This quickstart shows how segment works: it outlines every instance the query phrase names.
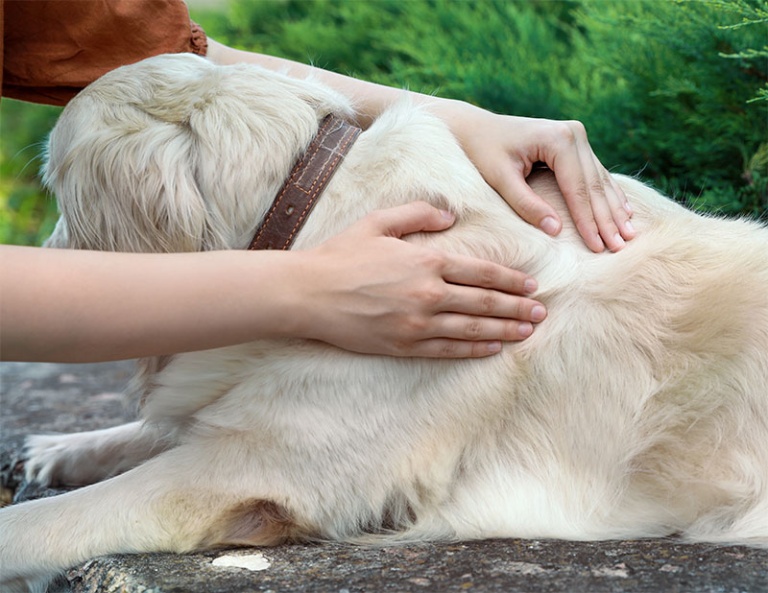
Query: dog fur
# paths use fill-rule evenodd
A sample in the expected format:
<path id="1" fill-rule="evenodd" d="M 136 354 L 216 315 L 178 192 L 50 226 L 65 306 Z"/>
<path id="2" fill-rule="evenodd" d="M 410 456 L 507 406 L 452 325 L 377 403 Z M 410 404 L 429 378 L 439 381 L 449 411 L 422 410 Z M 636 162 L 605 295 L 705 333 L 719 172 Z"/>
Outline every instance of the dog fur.
<path id="1" fill-rule="evenodd" d="M 501 355 L 472 361 L 401 359 L 353 354 L 309 340 L 264 341 L 144 362 L 136 386 L 144 400 L 143 422 L 82 435 L 31 437 L 27 475 L 41 481 L 92 484 L 60 496 L 21 504 L 0 510 L 0 554 L 6 583 L 22 589 L 35 579 L 99 555 L 118 552 L 191 551 L 226 545 L 268 545 L 297 540 L 334 540 L 369 543 L 504 537 L 560 538 L 587 540 L 678 535 L 685 540 L 768 546 L 768 229 L 753 221 L 721 219 L 694 214 L 632 178 L 616 177 L 633 205 L 638 236 L 617 254 L 590 253 L 576 233 L 551 173 L 533 175 L 531 186 L 557 209 L 567 225 L 554 239 L 524 223 L 486 184 L 441 121 L 404 102 L 386 112 L 358 139 L 299 235 L 294 249 L 313 247 L 373 210 L 419 199 L 453 210 L 459 219 L 451 230 L 407 238 L 442 249 L 486 258 L 533 274 L 550 315 L 527 341 L 506 345 Z M 191 55 L 160 56 L 112 72 L 86 89 L 65 109 L 51 137 L 45 179 L 58 198 L 62 214 L 50 246 L 120 251 L 169 252 L 244 248 L 292 166 L 327 113 L 353 116 L 348 101 L 313 81 L 299 81 L 252 66 L 217 66 Z"/>

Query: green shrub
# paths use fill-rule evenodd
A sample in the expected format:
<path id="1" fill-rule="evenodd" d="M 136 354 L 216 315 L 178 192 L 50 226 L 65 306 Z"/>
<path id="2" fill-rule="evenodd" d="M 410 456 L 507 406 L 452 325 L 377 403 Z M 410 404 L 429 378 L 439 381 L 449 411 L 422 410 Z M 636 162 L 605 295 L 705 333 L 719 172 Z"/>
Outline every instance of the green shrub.
<path id="1" fill-rule="evenodd" d="M 766 8 L 766 2 L 648 2 L 612 3 L 587 0 L 577 13 L 577 22 L 584 34 L 574 38 L 575 53 L 591 76 L 584 79 L 581 92 L 588 100 L 571 106 L 572 112 L 588 125 L 596 151 L 613 155 L 621 167 L 642 167 L 642 176 L 652 178 L 660 187 L 697 207 L 729 213 L 761 214 L 768 206 L 766 191 L 766 153 L 768 134 L 768 102 L 752 100 L 763 90 L 768 79 L 768 55 L 735 58 L 748 48 L 763 45 L 768 37 L 768 21 L 739 26 L 751 6 Z"/>
<path id="2" fill-rule="evenodd" d="M 0 103 L 0 132 L 2 140 L 0 144 L 0 243 L 8 244 L 39 245 L 52 231 L 57 215 L 55 202 L 47 196 L 40 186 L 38 176 L 44 139 L 52 127 L 61 109 L 54 107 L 37 105 L 4 99 Z"/>

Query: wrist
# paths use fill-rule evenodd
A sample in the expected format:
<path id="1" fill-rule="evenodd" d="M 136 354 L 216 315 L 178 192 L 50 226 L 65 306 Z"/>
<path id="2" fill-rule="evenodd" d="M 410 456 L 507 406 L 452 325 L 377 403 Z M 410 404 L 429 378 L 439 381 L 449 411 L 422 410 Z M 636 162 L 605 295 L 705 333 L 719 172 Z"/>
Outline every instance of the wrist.
<path id="1" fill-rule="evenodd" d="M 310 322 L 312 314 L 311 300 L 313 277 L 311 268 L 306 262 L 307 251 L 289 251 L 271 252 L 267 251 L 261 253 L 272 255 L 268 274 L 260 274 L 256 276 L 261 286 L 254 287 L 258 294 L 263 296 L 259 303 L 261 311 L 258 315 L 260 332 L 264 337 L 280 339 L 295 338 L 310 338 Z"/>
<path id="2" fill-rule="evenodd" d="M 428 111 L 443 121 L 462 146 L 464 146 L 466 139 L 471 138 L 476 128 L 475 122 L 480 115 L 486 112 L 480 108 L 465 101 L 453 99 L 448 99 L 433 97 L 431 101 L 424 103 Z"/>

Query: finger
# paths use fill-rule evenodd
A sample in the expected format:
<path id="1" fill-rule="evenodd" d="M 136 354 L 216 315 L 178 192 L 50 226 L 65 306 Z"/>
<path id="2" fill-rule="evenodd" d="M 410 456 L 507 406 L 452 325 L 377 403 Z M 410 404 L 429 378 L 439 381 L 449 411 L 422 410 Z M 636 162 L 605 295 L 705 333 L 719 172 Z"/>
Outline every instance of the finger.
<path id="1" fill-rule="evenodd" d="M 579 153 L 578 145 L 574 135 L 572 145 L 558 150 L 549 165 L 553 171 L 577 230 L 589 248 L 595 252 L 601 252 L 605 247 L 597 224 L 594 217 L 589 181 L 585 169 L 585 163 Z M 588 167 L 593 168 L 590 162 Z"/>
<path id="2" fill-rule="evenodd" d="M 589 163 L 584 165 L 584 170 L 590 170 L 591 179 L 589 187 L 594 219 L 598 227 L 600 235 L 607 246 L 613 251 L 617 251 L 624 247 L 626 240 L 630 240 L 636 235 L 630 220 L 631 216 L 631 208 L 624 193 L 612 177 L 589 149 Z"/>
<path id="3" fill-rule="evenodd" d="M 438 307 L 440 311 L 462 314 L 480 320 L 487 318 L 492 321 L 500 320 L 504 321 L 508 320 L 523 321 L 538 323 L 544 320 L 547 315 L 545 306 L 538 301 L 525 297 L 511 295 L 495 290 L 455 285 L 449 287 L 443 300 Z M 438 324 L 435 330 L 444 331 L 448 328 L 456 330 L 455 323 L 458 321 L 450 317 L 443 318 L 438 314 L 435 319 Z M 434 333 L 432 337 L 440 336 L 445 337 L 468 338 L 473 336 L 457 333 L 448 334 Z M 473 339 L 503 339 L 502 335 L 477 334 Z M 481 329 L 499 328 L 493 324 Z M 463 332 L 465 328 L 461 326 L 458 331 Z"/>
<path id="4" fill-rule="evenodd" d="M 617 251 L 623 248 L 628 240 L 634 238 L 634 231 L 629 220 L 629 212 L 624 208 L 625 200 L 617 192 L 616 187 L 608 173 L 597 163 L 599 170 L 597 174 L 601 175 L 602 183 L 601 193 L 593 198 L 593 202 L 595 217 L 601 235 L 605 243 L 611 251 Z"/>
<path id="5" fill-rule="evenodd" d="M 413 357 L 450 359 L 461 358 L 480 358 L 498 354 L 502 349 L 501 341 L 468 341 L 445 339 L 430 339 L 415 343 L 408 350 L 399 352 L 393 355 Z"/>
<path id="6" fill-rule="evenodd" d="M 422 340 L 411 345 L 407 352 L 401 350 L 400 355 L 436 358 L 475 358 L 493 355 L 500 351 L 503 342 L 515 342 L 524 340 L 532 335 L 535 326 L 528 322 L 494 320 L 486 318 L 475 318 L 464 316 L 452 316 L 451 320 L 456 322 L 453 327 L 445 326 L 442 333 L 447 334 L 439 337 Z"/>
<path id="7" fill-rule="evenodd" d="M 379 210 L 368 215 L 364 220 L 379 234 L 400 238 L 409 234 L 426 231 L 440 231 L 449 228 L 455 221 L 455 216 L 448 211 L 439 209 L 423 201 L 419 201 L 387 209 Z"/>
<path id="8" fill-rule="evenodd" d="M 517 318 L 500 318 L 452 313 L 443 313 L 433 317 L 433 335 L 425 336 L 425 339 L 450 339 L 462 341 L 519 341 L 528 337 L 533 333 L 534 321 Z M 538 320 L 543 321 L 545 314 Z M 537 305 L 543 312 L 543 306 Z"/>
<path id="9" fill-rule="evenodd" d="M 506 267 L 496 263 L 472 257 L 455 254 L 445 254 L 442 266 L 442 276 L 445 281 L 453 284 L 487 288 L 501 291 L 511 294 L 524 295 L 533 293 L 539 288 L 534 278 L 523 272 Z"/>
<path id="10" fill-rule="evenodd" d="M 601 240 L 608 249 L 614 252 L 618 251 L 625 246 L 625 241 L 614 219 L 613 209 L 619 205 L 619 201 L 613 189 L 608 182 L 608 175 L 594 155 L 589 147 L 581 146 L 580 155 L 583 159 L 582 169 L 587 177 L 587 187 L 589 194 L 589 198 L 592 209 L 592 218 L 597 227 Z"/>
<path id="11" fill-rule="evenodd" d="M 635 237 L 636 232 L 630 220 L 633 214 L 632 208 L 626 195 L 616 181 L 614 177 L 603 168 L 604 175 L 607 179 L 606 186 L 606 191 L 608 195 L 613 197 L 612 203 L 613 217 L 620 232 L 625 240 L 630 240 Z"/>
<path id="12" fill-rule="evenodd" d="M 558 234 L 562 228 L 562 223 L 556 211 L 543 199 L 534 192 L 526 181 L 522 163 L 516 166 L 513 162 L 509 164 L 508 170 L 503 172 L 494 180 L 493 187 L 515 211 L 526 222 L 539 228 L 549 235 L 554 236 Z"/>

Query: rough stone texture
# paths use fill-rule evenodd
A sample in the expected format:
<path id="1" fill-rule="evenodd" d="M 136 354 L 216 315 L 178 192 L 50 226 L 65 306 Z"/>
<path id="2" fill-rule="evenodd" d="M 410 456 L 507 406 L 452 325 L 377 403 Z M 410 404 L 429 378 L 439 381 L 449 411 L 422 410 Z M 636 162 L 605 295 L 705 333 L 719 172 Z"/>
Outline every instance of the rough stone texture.
<path id="1" fill-rule="evenodd" d="M 423 592 L 427 591 L 534 592 L 644 592 L 749 593 L 768 592 L 768 550 L 683 544 L 670 540 L 582 543 L 552 541 L 500 540 L 373 549 L 332 544 L 283 546 L 264 550 L 238 549 L 180 556 L 171 554 L 117 555 L 96 559 L 74 569 L 54 588 L 56 592 L 193 593 L 240 593 L 260 591 L 286 591 L 351 593 L 373 591 Z M 133 408 L 121 393 L 130 373 L 132 364 L 66 365 L 0 363 L 0 480 L 6 500 L 14 493 L 17 500 L 60 493 L 22 483 L 22 436 L 34 432 L 64 432 L 102 428 L 134 419 Z M 216 566 L 212 562 L 222 556 L 248 557 L 260 554 L 261 570 Z"/>

